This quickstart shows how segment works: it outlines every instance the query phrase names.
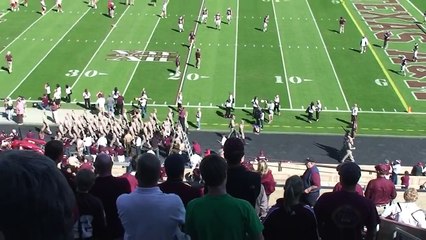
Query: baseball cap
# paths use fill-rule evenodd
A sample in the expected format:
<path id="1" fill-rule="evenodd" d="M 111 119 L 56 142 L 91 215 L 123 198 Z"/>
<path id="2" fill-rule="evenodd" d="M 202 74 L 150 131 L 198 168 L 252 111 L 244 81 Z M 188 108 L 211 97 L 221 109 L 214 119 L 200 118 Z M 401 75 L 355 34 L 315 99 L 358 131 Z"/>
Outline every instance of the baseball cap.
<path id="1" fill-rule="evenodd" d="M 379 173 L 382 174 L 389 174 L 390 168 L 391 167 L 387 164 L 379 164 L 375 166 L 375 170 Z"/>
<path id="2" fill-rule="evenodd" d="M 315 159 L 311 158 L 309 158 L 309 157 L 305 159 L 305 162 L 311 162 L 315 163 L 317 161 Z"/>
<path id="3" fill-rule="evenodd" d="M 361 176 L 361 169 L 356 163 L 352 162 L 346 162 L 338 166 L 338 172 L 341 177 L 341 180 L 345 183 L 351 185 L 353 185 L 357 183 Z"/>

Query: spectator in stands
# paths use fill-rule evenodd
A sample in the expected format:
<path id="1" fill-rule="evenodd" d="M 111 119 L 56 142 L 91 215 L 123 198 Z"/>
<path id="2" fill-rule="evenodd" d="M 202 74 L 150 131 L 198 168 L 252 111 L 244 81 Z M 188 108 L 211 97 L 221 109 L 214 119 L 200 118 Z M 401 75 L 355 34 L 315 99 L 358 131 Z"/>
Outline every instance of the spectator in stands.
<path id="1" fill-rule="evenodd" d="M 105 210 L 106 216 L 107 225 L 106 236 L 110 239 L 121 238 L 124 234 L 124 230 L 121 223 L 117 213 L 116 199 L 122 194 L 131 192 L 130 185 L 126 179 L 121 178 L 112 176 L 112 170 L 113 162 L 110 156 L 106 154 L 102 153 L 96 156 L 94 165 L 95 169 L 95 173 L 98 175 L 95 181 L 95 183 L 90 192 L 92 194 L 97 197 L 101 200 Z"/>
<path id="2" fill-rule="evenodd" d="M 126 179 L 129 183 L 130 184 L 131 192 L 132 192 L 137 188 L 138 184 L 136 177 L 137 161 L 137 159 L 138 155 L 134 155 L 130 161 L 130 171 L 127 172 L 120 177 L 122 177 Z"/>
<path id="3" fill-rule="evenodd" d="M 405 171 L 403 176 L 401 178 L 401 182 L 402 188 L 408 189 L 407 188 L 409 187 L 410 183 L 410 175 L 408 171 Z"/>
<path id="4" fill-rule="evenodd" d="M 13 110 L 13 101 L 10 97 L 6 97 L 8 98 L 5 98 L 4 102 L 4 106 L 7 119 L 10 121 L 12 120 Z"/>
<path id="5" fill-rule="evenodd" d="M 83 169 L 78 171 L 75 179 L 77 188 L 76 193 L 76 199 L 78 207 L 78 211 L 79 215 L 78 220 L 74 224 L 74 239 L 102 239 L 105 237 L 103 235 L 106 231 L 106 222 L 104 208 L 100 199 L 96 197 L 89 193 L 95 181 L 96 177 L 94 173 L 90 170 L 86 169 Z"/>
<path id="6" fill-rule="evenodd" d="M 380 220 L 374 204 L 372 201 L 361 196 L 355 192 L 356 187 L 361 175 L 361 170 L 359 166 L 352 162 L 346 162 L 341 166 L 339 171 L 340 181 L 343 187 L 342 191 L 325 193 L 319 198 L 314 208 L 318 223 L 319 232 L 322 239 L 333 240 L 339 240 L 343 239 L 348 240 L 362 239 L 362 232 L 365 226 L 367 228 L 365 239 L 372 240 L 376 237 L 377 226 Z"/>
<path id="7" fill-rule="evenodd" d="M 260 193 L 261 183 L 261 179 L 260 175 L 254 172 L 249 171 L 241 164 L 244 160 L 244 143 L 240 139 L 233 137 L 227 139 L 223 147 L 224 155 L 228 165 L 228 171 L 227 176 L 226 189 L 227 193 L 234 197 L 247 200 L 254 208 L 256 204 L 256 200 Z"/>
<path id="8" fill-rule="evenodd" d="M 369 181 L 365 191 L 365 197 L 373 201 L 376 206 L 379 216 L 394 198 L 395 199 L 397 194 L 396 192 L 395 185 L 388 179 L 384 176 L 388 175 L 390 170 L 389 165 L 385 164 L 379 164 L 375 166 L 377 178 Z"/>
<path id="9" fill-rule="evenodd" d="M 355 192 L 359 194 L 360 196 L 364 196 L 364 194 L 362 186 L 358 183 L 356 185 Z M 340 181 L 334 186 L 333 191 L 333 192 L 342 191 L 343 189 L 343 187 Z M 339 164 L 336 169 L 337 171 L 338 173 L 340 169 L 340 168 L 342 165 L 343 164 Z"/>
<path id="10" fill-rule="evenodd" d="M 176 195 L 163 193 L 157 185 L 160 175 L 160 161 L 154 154 L 146 153 L 139 156 L 137 162 L 137 177 L 139 185 L 135 191 L 129 194 L 123 194 L 117 200 L 117 207 L 120 218 L 125 230 L 125 239 L 175 239 L 180 233 L 180 226 L 184 225 L 185 211 L 184 206 L 180 198 Z"/>
<path id="11" fill-rule="evenodd" d="M 47 142 L 45 146 L 45 155 L 55 162 L 56 164 L 62 161 L 64 153 L 63 144 L 61 141 L 57 140 L 52 140 L 48 142 Z"/>
<path id="12" fill-rule="evenodd" d="M 13 150 L 0 152 L 0 236 L 7 240 L 13 239 L 49 240 L 68 239 L 72 239 L 72 228 L 74 221 L 73 211 L 75 206 L 75 199 L 73 193 L 53 162 L 46 157 L 33 151 Z"/>
<path id="13" fill-rule="evenodd" d="M 422 176 L 423 174 L 423 163 L 419 162 L 417 164 L 413 166 L 411 173 L 411 175 L 416 176 Z"/>
<path id="14" fill-rule="evenodd" d="M 201 174 L 209 191 L 204 197 L 193 200 L 188 204 L 186 219 L 185 229 L 192 239 L 263 239 L 262 234 L 263 227 L 254 210 L 247 201 L 230 196 L 227 192 L 227 188 L 226 184 L 227 178 L 227 164 L 225 160 L 216 154 L 212 154 L 204 158 L 200 165 Z"/>
<path id="15" fill-rule="evenodd" d="M 320 192 L 321 185 L 319 169 L 317 167 L 314 159 L 308 158 L 305 161 L 305 163 L 306 169 L 302 176 L 302 179 L 304 183 L 305 191 L 304 189 L 304 193 L 302 196 L 302 200 L 307 204 L 311 206 L 314 206 L 319 196 Z"/>
<path id="16" fill-rule="evenodd" d="M 179 154 L 172 154 L 167 157 L 164 163 L 165 170 L 167 175 L 167 180 L 159 185 L 160 190 L 165 193 L 174 193 L 180 197 L 185 207 L 186 207 L 189 202 L 194 199 L 202 196 L 202 192 L 198 189 L 192 187 L 188 184 L 183 182 L 184 173 L 185 167 L 185 161 L 183 156 Z"/>
<path id="17" fill-rule="evenodd" d="M 381 216 L 385 218 L 389 218 L 398 222 L 410 225 L 415 227 L 426 228 L 426 221 L 425 214 L 423 210 L 417 206 L 416 202 L 418 198 L 418 191 L 414 188 L 408 188 L 404 193 L 404 198 L 405 202 L 400 202 L 394 203 L 385 209 L 385 210 Z"/>
<path id="18" fill-rule="evenodd" d="M 25 101 L 22 97 L 18 97 L 16 103 L 15 109 L 16 117 L 16 121 L 18 125 L 23 125 L 23 120 L 25 113 Z"/>
<path id="19" fill-rule="evenodd" d="M 259 172 L 261 176 L 261 182 L 265 190 L 266 195 L 269 202 L 269 197 L 275 190 L 276 183 L 272 174 L 272 171 L 268 168 L 267 161 L 266 159 L 258 161 L 257 172 Z"/>
<path id="20" fill-rule="evenodd" d="M 297 176 L 291 176 L 286 181 L 284 188 L 284 198 L 278 199 L 277 204 L 268 214 L 264 222 L 264 227 L 263 234 L 266 240 L 291 239 L 315 240 L 319 239 L 316 219 L 315 215 L 310 206 L 306 205 L 299 200 L 304 192 L 304 186 L 301 177 Z"/>

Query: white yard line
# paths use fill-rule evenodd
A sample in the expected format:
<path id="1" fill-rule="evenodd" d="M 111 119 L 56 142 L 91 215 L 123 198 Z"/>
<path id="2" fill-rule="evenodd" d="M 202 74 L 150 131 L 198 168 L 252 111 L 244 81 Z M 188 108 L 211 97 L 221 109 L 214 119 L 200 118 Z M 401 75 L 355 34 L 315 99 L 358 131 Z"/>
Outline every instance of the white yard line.
<path id="1" fill-rule="evenodd" d="M 84 74 L 100 50 L 106 42 L 108 38 L 116 27 L 117 27 L 116 25 L 118 24 L 129 8 L 129 5 L 128 5 L 125 10 L 119 18 L 114 24 L 115 24 L 115 27 L 111 26 L 111 29 L 106 36 L 93 55 L 87 64 L 81 72 L 71 87 L 72 88 L 76 87 L 75 86 Z"/>
<path id="2" fill-rule="evenodd" d="M 235 20 L 236 28 L 235 43 L 234 56 L 234 65 L 233 84 L 233 90 L 234 106 L 236 103 L 236 92 L 237 74 L 237 63 L 238 45 L 238 41 L 239 25 L 238 20 L 239 22 L 239 0 L 237 0 L 236 3 L 237 4 L 236 9 L 236 16 Z"/>
<path id="3" fill-rule="evenodd" d="M 15 41 L 16 41 L 29 30 L 39 21 L 49 12 L 56 6 L 54 6 L 48 10 L 45 15 L 42 15 L 29 26 L 22 32 L 13 40 L 1 50 L 0 49 L 0 54 L 10 47 Z"/>
<path id="4" fill-rule="evenodd" d="M 407 0 L 408 3 L 419 12 L 422 16 L 423 18 L 423 12 L 416 7 L 410 0 Z M 401 3 L 399 4 L 402 6 L 403 6 Z M 423 21 L 418 21 L 418 20 L 416 21 L 421 22 Z M 407 12 L 409 13 L 408 10 Z M 413 15 L 412 17 L 414 17 Z"/>
<path id="5" fill-rule="evenodd" d="M 22 84 L 32 73 L 44 60 L 56 47 L 65 37 L 77 24 L 91 9 L 92 8 L 88 8 L 84 13 L 63 35 L 53 46 L 45 55 L 30 71 L 19 83 L 12 91 L 8 96 L 9 98 Z"/>
<path id="6" fill-rule="evenodd" d="M 287 90 L 288 97 L 290 109 L 292 109 L 293 108 L 292 103 L 291 95 L 290 91 L 289 86 L 287 75 L 287 69 L 286 71 L 284 56 L 282 47 L 282 43 L 279 29 L 278 24 L 277 16 L 275 8 L 274 0 L 272 0 L 272 5 L 274 16 L 276 27 L 278 38 L 281 56 L 282 67 L 284 72 L 284 77 Z"/>
<path id="7" fill-rule="evenodd" d="M 137 62 L 135 67 L 129 79 L 123 92 L 123 96 L 125 96 L 125 94 L 136 72 L 140 63 L 143 61 L 141 60 Z M 161 19 L 159 16 L 158 19 L 151 33 L 145 46 L 144 47 L 143 52 L 145 52 L 150 42 L 157 27 Z"/>
<path id="8" fill-rule="evenodd" d="M 11 12 L 12 11 L 6 10 L 6 12 L 4 14 L 0 15 L 0 20 L 2 18 Z"/>
<path id="9" fill-rule="evenodd" d="M 192 46 L 190 46 L 189 49 L 188 55 L 186 60 L 184 69 L 182 73 L 181 79 L 178 91 L 176 97 L 176 103 L 174 104 L 177 104 L 177 97 L 180 92 L 182 92 L 183 85 L 186 77 L 186 73 L 188 68 L 189 60 L 191 56 L 192 52 Z M 205 0 L 202 0 L 198 16 L 197 15 L 197 19 L 194 31 L 195 36 L 197 36 L 197 34 L 199 23 L 199 19 L 201 15 L 202 10 L 205 2 Z"/>
<path id="10" fill-rule="evenodd" d="M 345 95 L 339 79 L 333 64 L 328 51 L 325 43 L 319 28 L 316 20 L 310 6 L 309 2 L 306 0 L 305 0 L 311 15 L 317 30 L 324 48 L 330 64 L 334 74 L 336 80 L 343 98 L 346 106 L 349 111 L 350 108 L 348 102 Z"/>

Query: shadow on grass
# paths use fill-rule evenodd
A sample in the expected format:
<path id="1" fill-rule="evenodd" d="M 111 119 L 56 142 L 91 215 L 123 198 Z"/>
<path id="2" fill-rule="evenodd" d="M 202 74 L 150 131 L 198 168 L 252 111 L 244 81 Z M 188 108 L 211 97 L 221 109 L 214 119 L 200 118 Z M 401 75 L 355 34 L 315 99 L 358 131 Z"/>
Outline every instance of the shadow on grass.
<path id="1" fill-rule="evenodd" d="M 255 29 L 255 30 L 263 32 L 263 29 L 257 27 L 253 29 Z"/>
<path id="2" fill-rule="evenodd" d="M 219 117 L 225 118 L 224 113 L 221 111 L 217 110 L 216 113 Z"/>
<path id="3" fill-rule="evenodd" d="M 188 125 L 196 129 L 197 127 L 197 125 L 191 121 L 188 121 Z"/>
<path id="4" fill-rule="evenodd" d="M 399 71 L 392 69 L 388 69 L 389 71 L 398 75 L 401 75 Z"/>
<path id="5" fill-rule="evenodd" d="M 349 50 L 359 53 L 361 52 L 359 49 L 351 48 Z"/>
<path id="6" fill-rule="evenodd" d="M 339 34 L 339 31 L 334 29 L 327 29 L 331 32 L 333 32 Z"/>
<path id="7" fill-rule="evenodd" d="M 242 120 L 243 120 L 247 123 L 251 124 L 251 125 L 255 124 L 255 121 L 252 119 L 242 118 Z"/>
<path id="8" fill-rule="evenodd" d="M 299 114 L 301 115 L 297 115 L 296 114 L 295 119 L 298 120 L 309 123 L 308 116 L 304 114 Z"/>
<path id="9" fill-rule="evenodd" d="M 343 123 L 348 125 L 350 127 L 351 126 L 351 122 L 340 118 L 336 118 L 336 120 Z"/>

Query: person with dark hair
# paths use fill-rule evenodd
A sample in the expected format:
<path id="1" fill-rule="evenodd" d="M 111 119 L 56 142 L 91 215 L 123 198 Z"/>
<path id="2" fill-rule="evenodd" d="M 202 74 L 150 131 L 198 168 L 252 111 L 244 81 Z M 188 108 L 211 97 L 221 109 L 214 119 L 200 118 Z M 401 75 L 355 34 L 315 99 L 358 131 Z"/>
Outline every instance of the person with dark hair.
<path id="1" fill-rule="evenodd" d="M 97 197 L 101 200 L 105 210 L 106 216 L 107 227 L 105 235 L 105 240 L 110 239 L 121 238 L 124 234 L 124 230 L 117 213 L 117 209 L 116 202 L 117 198 L 122 194 L 131 192 L 130 186 L 129 182 L 125 179 L 118 177 L 112 176 L 112 170 L 113 162 L 111 158 L 108 154 L 101 153 L 97 155 L 94 163 L 95 171 L 97 177 L 94 185 L 90 191 L 90 193 Z"/>
<path id="2" fill-rule="evenodd" d="M 106 222 L 104 208 L 100 199 L 96 197 L 89 193 L 90 190 L 95 182 L 96 176 L 91 170 L 87 169 L 82 169 L 77 172 L 75 180 L 77 189 L 76 192 L 76 198 L 78 209 L 79 216 L 77 220 L 74 224 L 74 239 L 103 239 L 106 228 Z"/>
<path id="3" fill-rule="evenodd" d="M 137 188 L 138 184 L 136 177 L 137 161 L 137 159 L 138 155 L 134 155 L 131 160 L 130 163 L 130 171 L 127 172 L 122 175 L 121 177 L 126 179 L 129 183 L 130 184 L 131 192 L 132 192 Z"/>
<path id="4" fill-rule="evenodd" d="M 9 239 L 54 240 L 65 240 L 72 239 L 72 228 L 74 221 L 74 217 L 75 199 L 72 191 L 63 177 L 53 162 L 46 157 L 33 151 L 13 150 L 0 152 L 0 238 Z"/>
<path id="5" fill-rule="evenodd" d="M 262 232 L 263 227 L 259 219 L 250 203 L 244 200 L 233 197 L 228 194 L 226 184 L 228 167 L 226 161 L 215 153 L 204 158 L 201 163 L 200 168 L 201 174 L 209 191 L 204 197 L 192 200 L 188 205 L 186 218 L 185 231 L 194 239 L 263 239 Z"/>
<path id="6" fill-rule="evenodd" d="M 302 199 L 305 203 L 311 205 L 309 206 L 314 206 L 318 198 L 320 193 L 321 183 L 319 170 L 316 165 L 315 160 L 311 158 L 307 158 L 305 161 L 306 169 L 302 176 L 302 178 L 304 185 L 305 191 L 304 189 L 304 194 L 302 195 Z"/>
<path id="7" fill-rule="evenodd" d="M 228 166 L 226 189 L 229 194 L 234 197 L 247 200 L 254 208 L 256 204 L 256 200 L 260 193 L 261 183 L 261 178 L 260 174 L 253 172 L 249 171 L 241 164 L 244 160 L 244 144 L 240 139 L 236 138 L 232 137 L 227 139 L 224 145 L 223 149 L 225 158 L 227 162 Z"/>
<path id="8" fill-rule="evenodd" d="M 364 192 L 363 187 L 359 184 L 357 183 L 355 187 L 355 192 L 359 194 L 360 196 L 364 196 Z M 342 183 L 339 180 L 338 184 L 337 182 L 333 189 L 333 192 L 342 191 L 343 189 Z M 344 164 L 339 164 L 341 165 L 338 165 L 336 169 L 337 171 L 338 172 L 339 172 L 341 167 Z"/>
<path id="9" fill-rule="evenodd" d="M 180 227 L 184 224 L 185 216 L 185 208 L 179 196 L 172 194 L 163 193 L 157 185 L 160 175 L 160 169 L 161 167 L 159 159 L 154 154 L 144 153 L 137 158 L 137 171 L 136 175 L 138 180 L 138 188 L 133 192 L 129 194 L 124 194 L 119 197 L 116 202 L 119 216 L 125 230 L 124 239 L 166 239 L 164 240 L 174 239 L 182 234 Z"/>
<path id="10" fill-rule="evenodd" d="M 295 175 L 288 178 L 285 183 L 284 190 L 284 198 L 277 199 L 277 204 L 273 207 L 271 209 L 264 222 L 264 228 L 263 232 L 265 240 L 292 239 L 315 240 L 319 240 L 316 218 L 315 220 L 315 215 L 311 207 L 301 202 L 300 199 L 304 191 L 303 181 L 300 177 Z"/>
<path id="11" fill-rule="evenodd" d="M 361 169 L 356 163 L 350 162 L 346 162 L 340 167 L 339 171 L 340 181 L 343 187 L 342 191 L 324 193 L 318 200 L 314 208 L 317 219 L 320 237 L 329 240 L 338 240 L 342 239 L 349 240 L 363 239 L 370 240 L 376 239 L 377 226 L 380 220 L 374 204 L 372 201 L 359 195 L 355 190 L 358 182 L 361 176 Z M 366 227 L 365 239 L 362 237 L 362 233 Z"/>
<path id="12" fill-rule="evenodd" d="M 45 146 L 45 156 L 49 157 L 52 160 L 56 163 L 62 162 L 60 161 L 62 160 L 64 153 L 64 149 L 62 141 L 56 140 L 52 140 L 48 142 L 47 142 Z"/>
<path id="13" fill-rule="evenodd" d="M 174 193 L 180 197 L 185 207 L 186 207 L 189 202 L 194 199 L 202 196 L 202 192 L 198 189 L 192 187 L 188 184 L 183 182 L 184 173 L 185 167 L 185 160 L 183 156 L 179 154 L 172 154 L 167 157 L 164 163 L 165 170 L 167 175 L 167 180 L 164 182 L 158 185 L 161 191 L 165 193 Z"/>

